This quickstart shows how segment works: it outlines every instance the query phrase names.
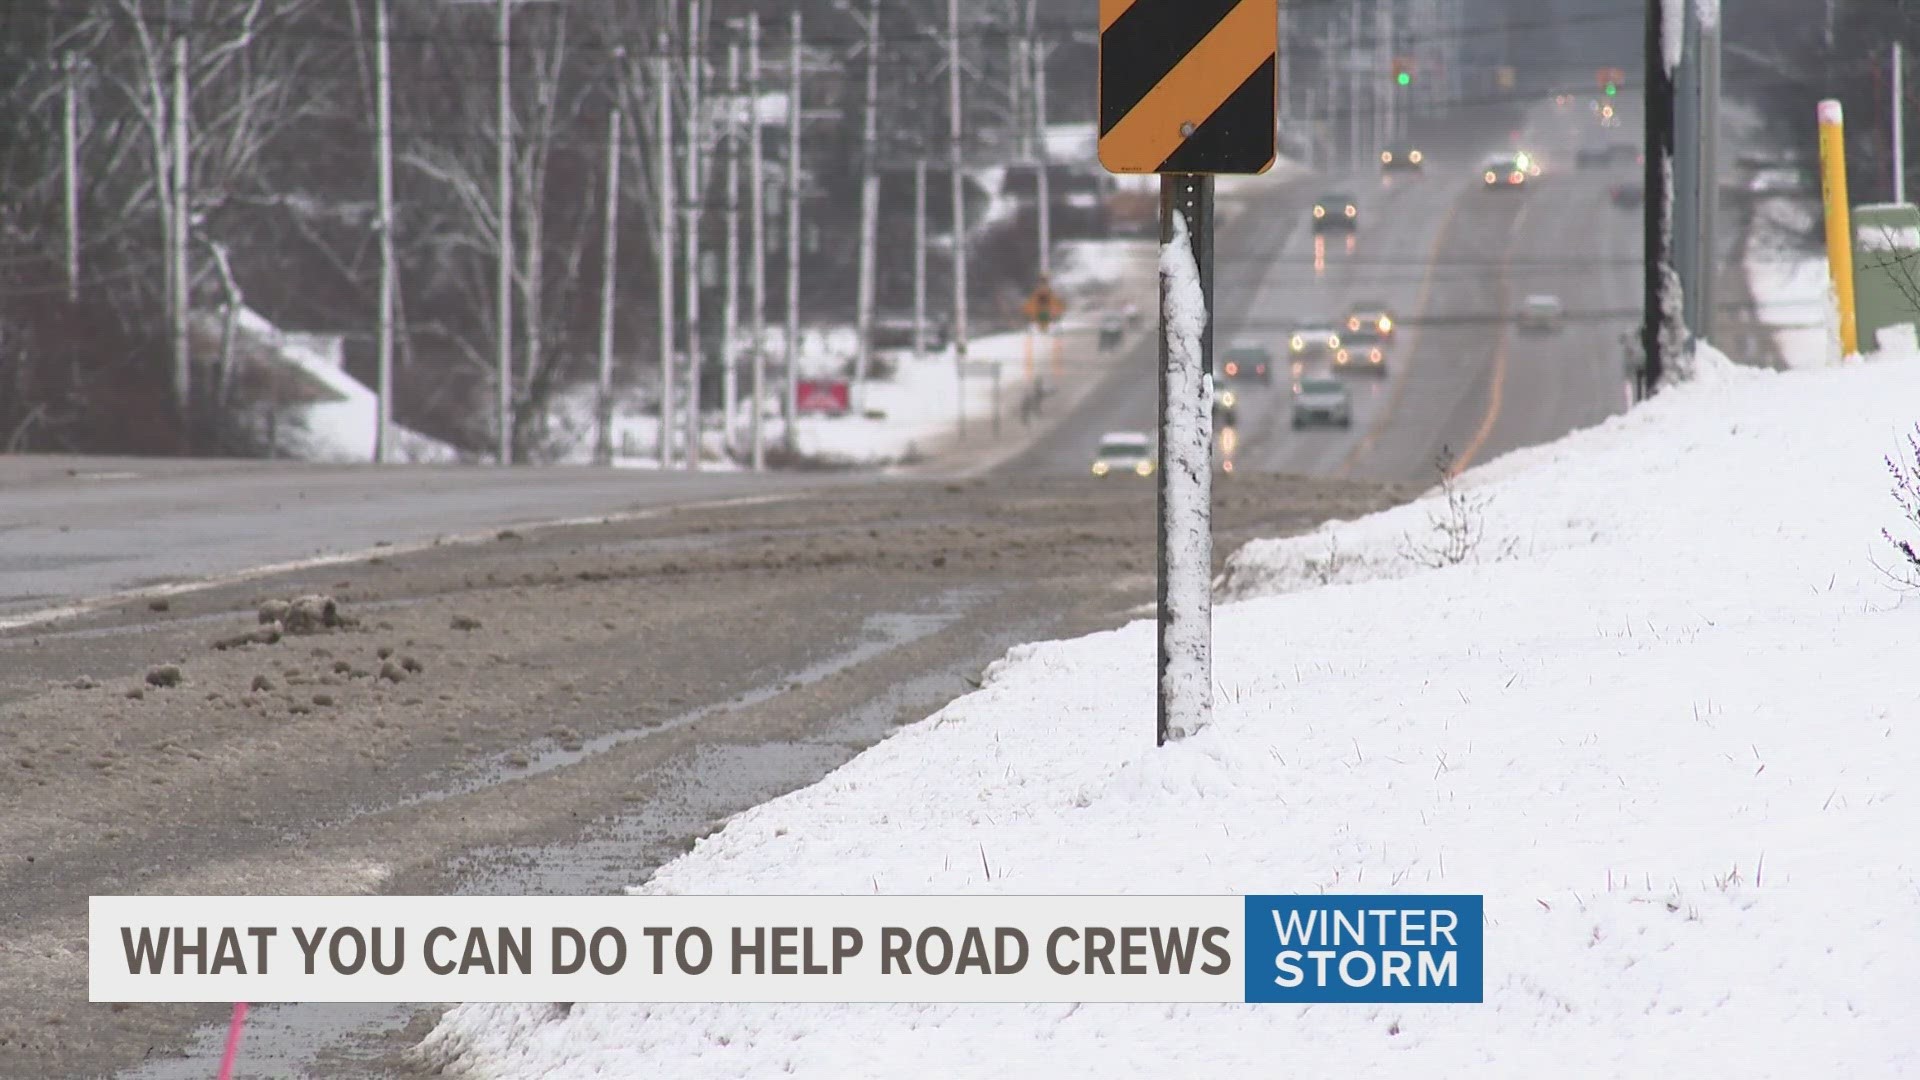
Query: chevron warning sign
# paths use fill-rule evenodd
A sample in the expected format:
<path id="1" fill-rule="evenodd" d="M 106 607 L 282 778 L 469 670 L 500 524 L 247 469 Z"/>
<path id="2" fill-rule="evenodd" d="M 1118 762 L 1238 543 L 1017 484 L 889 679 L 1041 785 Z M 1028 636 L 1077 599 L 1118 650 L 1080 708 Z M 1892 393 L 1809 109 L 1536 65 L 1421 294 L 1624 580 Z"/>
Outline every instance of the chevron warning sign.
<path id="1" fill-rule="evenodd" d="M 1275 160 L 1276 62 L 1278 43 L 1278 0 L 1100 0 L 1099 158 L 1107 170 L 1125 174 L 1253 174 L 1266 172 Z"/>

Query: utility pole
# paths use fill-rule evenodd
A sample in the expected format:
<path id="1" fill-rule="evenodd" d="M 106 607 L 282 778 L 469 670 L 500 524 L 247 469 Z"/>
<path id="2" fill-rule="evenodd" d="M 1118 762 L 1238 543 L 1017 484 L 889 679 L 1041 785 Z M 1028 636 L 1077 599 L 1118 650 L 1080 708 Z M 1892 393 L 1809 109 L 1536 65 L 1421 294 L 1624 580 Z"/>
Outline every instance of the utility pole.
<path id="1" fill-rule="evenodd" d="M 920 157 L 915 164 L 914 292 L 913 355 L 916 361 L 924 359 L 925 353 L 927 311 L 927 161 Z"/>
<path id="2" fill-rule="evenodd" d="M 866 384 L 871 361 L 877 271 L 878 211 L 880 180 L 878 173 L 878 104 L 880 37 L 880 0 L 871 0 L 865 27 L 867 60 L 865 114 L 863 137 L 863 168 L 856 321 L 857 347 L 854 380 L 854 407 L 856 412 L 864 409 Z"/>
<path id="3" fill-rule="evenodd" d="M 760 25 L 758 12 L 748 14 L 748 77 L 752 98 L 749 128 L 749 158 L 752 265 L 750 277 L 753 339 L 752 364 L 751 468 L 757 473 L 765 469 L 763 418 L 765 403 L 766 291 L 765 183 L 760 105 L 762 90 L 760 58 Z"/>
<path id="4" fill-rule="evenodd" d="M 730 458 L 736 454 L 735 424 L 738 404 L 738 382 L 737 363 L 739 315 L 740 231 L 739 116 L 741 104 L 741 59 L 738 43 L 729 44 L 729 91 L 725 141 L 727 218 L 726 223 L 725 278 L 723 325 L 723 433 L 725 449 Z"/>
<path id="5" fill-rule="evenodd" d="M 1698 336 L 1698 287 L 1704 263 L 1699 247 L 1701 182 L 1703 174 L 1700 152 L 1703 137 L 1702 88 L 1700 78 L 1700 29 L 1697 4 L 1685 2 L 1679 26 L 1682 35 L 1679 66 L 1672 71 L 1674 91 L 1674 145 L 1672 175 L 1672 261 L 1678 276 L 1684 321 L 1689 333 Z"/>
<path id="6" fill-rule="evenodd" d="M 1286 0 L 1281 0 L 1279 7 L 1279 23 L 1277 32 L 1280 43 L 1277 74 L 1278 106 L 1280 117 L 1289 136 L 1293 135 L 1292 128 L 1291 50 L 1288 38 L 1288 9 Z"/>
<path id="7" fill-rule="evenodd" d="M 620 192 L 620 162 L 621 111 L 616 104 L 609 112 L 600 325 L 597 416 L 596 463 L 604 466 L 612 464 L 614 454 L 613 433 L 614 408 L 612 378 L 615 325 L 615 278 L 617 267 L 617 235 Z"/>
<path id="8" fill-rule="evenodd" d="M 659 232 L 658 255 L 658 291 L 661 380 L 656 455 L 661 470 L 671 469 L 674 458 L 673 428 L 675 423 L 677 286 L 674 278 L 677 250 L 673 92 L 673 75 L 669 41 L 664 33 L 659 38 L 660 57 L 656 60 L 658 125 L 657 184 Z"/>
<path id="9" fill-rule="evenodd" d="M 1039 273 L 1044 280 L 1051 277 L 1051 208 L 1049 167 L 1050 157 L 1047 136 L 1046 82 L 1047 48 L 1036 42 L 1032 46 L 1034 99 L 1034 124 L 1037 149 L 1036 159 L 1037 215 L 1039 253 Z"/>
<path id="10" fill-rule="evenodd" d="M 174 220 L 171 283 L 173 287 L 172 305 L 174 310 L 174 387 L 184 440 L 191 446 L 193 425 L 192 404 L 193 386 L 190 329 L 191 282 L 189 274 L 189 251 L 192 227 L 189 194 L 191 174 L 190 153 L 189 45 L 182 28 L 174 42 L 173 103 L 171 120 L 173 151 L 173 215 Z"/>
<path id="11" fill-rule="evenodd" d="M 1395 83 L 1384 93 L 1379 90 L 1379 74 L 1393 71 L 1393 4 L 1384 0 L 1377 0 L 1375 7 L 1376 19 L 1376 36 L 1375 51 L 1378 58 L 1376 73 L 1372 83 L 1375 107 L 1373 111 L 1374 133 L 1371 150 L 1376 153 L 1394 138 L 1393 121 L 1398 87 Z"/>
<path id="12" fill-rule="evenodd" d="M 514 418 L 513 414 L 512 301 L 515 226 L 513 204 L 512 176 L 511 43 L 511 0 L 498 0 L 496 33 L 498 37 L 497 79 L 498 259 L 497 273 L 498 303 L 497 349 L 499 464 L 505 467 L 513 463 Z"/>
<path id="13" fill-rule="evenodd" d="M 1348 151 L 1348 170 L 1358 172 L 1362 158 L 1361 123 L 1361 89 L 1360 66 L 1354 62 L 1359 54 L 1361 39 L 1361 21 L 1360 6 L 1357 0 L 1349 0 L 1349 40 L 1345 51 L 1340 59 L 1348 71 L 1348 92 L 1347 101 L 1349 142 Z"/>
<path id="14" fill-rule="evenodd" d="M 958 376 L 961 382 L 960 423 L 959 434 L 965 436 L 965 388 L 968 340 L 967 329 L 967 241 L 962 145 L 964 128 L 961 91 L 960 0 L 948 0 L 949 41 L 950 157 L 954 267 L 953 337 Z M 995 418 L 997 424 L 998 412 L 996 399 Z"/>
<path id="15" fill-rule="evenodd" d="M 1701 132 L 1698 177 L 1698 233 L 1697 248 L 1701 269 L 1697 278 L 1694 332 L 1696 339 L 1710 340 L 1714 332 L 1714 310 L 1718 259 L 1716 252 L 1720 194 L 1719 174 L 1721 70 L 1721 29 L 1717 19 L 1710 24 L 1700 20 L 1699 76 Z M 1689 5 L 1699 19 L 1699 5 Z"/>
<path id="16" fill-rule="evenodd" d="M 376 0 L 376 108 L 378 132 L 378 221 L 381 263 L 378 311 L 377 378 L 377 413 L 374 454 L 375 464 L 385 464 L 390 460 L 393 384 L 395 267 L 391 106 L 390 26 L 388 0 Z"/>
<path id="17" fill-rule="evenodd" d="M 687 58 L 688 113 L 686 118 L 684 203 L 685 207 L 685 293 L 689 372 L 686 426 L 687 441 L 685 467 L 689 472 L 700 470 L 702 453 L 700 414 L 700 393 L 704 361 L 701 328 L 700 232 L 703 197 L 702 160 L 706 150 L 702 93 L 704 70 L 702 0 L 689 0 Z"/>
<path id="18" fill-rule="evenodd" d="M 1897 39 L 1892 43 L 1891 82 L 1892 101 L 1891 106 L 1893 147 L 1894 203 L 1905 203 L 1904 102 L 1903 77 L 1903 43 Z"/>
<path id="19" fill-rule="evenodd" d="M 785 444 L 789 453 L 797 452 L 797 390 L 800 347 L 800 273 L 802 160 L 801 156 L 803 35 L 802 13 L 796 9 L 791 15 L 791 51 L 788 130 L 787 218 L 788 238 L 786 290 L 785 377 Z"/>
<path id="20" fill-rule="evenodd" d="M 70 50 L 63 57 L 63 167 L 65 211 L 67 296 L 69 303 L 77 303 L 79 295 L 79 248 L 80 244 L 77 94 L 77 59 Z"/>
<path id="21" fill-rule="evenodd" d="M 1675 90 L 1672 72 L 1666 67 L 1662 0 L 1647 0 L 1645 39 L 1646 96 L 1645 105 L 1645 206 L 1643 229 L 1645 259 L 1644 316 L 1640 339 L 1644 356 L 1640 391 L 1648 395 L 1656 393 L 1666 370 L 1666 349 L 1679 346 L 1680 330 L 1672 317 L 1680 312 L 1679 280 L 1673 264 L 1671 242 L 1673 221 L 1670 190 L 1675 144 Z"/>

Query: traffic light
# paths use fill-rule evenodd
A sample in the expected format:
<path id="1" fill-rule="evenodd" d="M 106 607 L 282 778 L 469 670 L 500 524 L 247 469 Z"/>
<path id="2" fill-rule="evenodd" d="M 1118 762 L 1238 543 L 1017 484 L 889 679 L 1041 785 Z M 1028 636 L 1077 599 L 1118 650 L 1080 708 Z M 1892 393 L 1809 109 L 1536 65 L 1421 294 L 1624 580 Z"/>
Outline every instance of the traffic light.
<path id="1" fill-rule="evenodd" d="M 1609 97 L 1617 95 L 1617 84 L 1610 80 L 1604 86 L 1604 93 Z"/>
<path id="2" fill-rule="evenodd" d="M 1414 65 L 1410 59 L 1401 57 L 1396 57 L 1393 62 L 1393 75 L 1395 84 L 1400 87 L 1408 87 L 1412 85 L 1414 77 Z"/>

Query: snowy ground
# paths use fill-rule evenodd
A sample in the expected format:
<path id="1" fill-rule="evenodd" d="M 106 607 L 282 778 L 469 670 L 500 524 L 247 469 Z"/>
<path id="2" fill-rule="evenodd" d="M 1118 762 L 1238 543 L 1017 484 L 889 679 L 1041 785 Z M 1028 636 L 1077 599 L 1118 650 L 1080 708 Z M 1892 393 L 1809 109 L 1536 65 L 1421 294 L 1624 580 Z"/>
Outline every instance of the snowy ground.
<path id="1" fill-rule="evenodd" d="M 1827 262 L 1823 252 L 1807 249 L 1799 240 L 1818 224 L 1821 210 L 1817 199 L 1785 194 L 1766 198 L 1767 191 L 1791 190 L 1801 185 L 1800 178 L 1792 169 L 1771 169 L 1758 172 L 1752 183 L 1755 196 L 1753 226 L 1747 265 L 1749 287 L 1757 305 L 1759 322 L 1772 328 L 1781 353 L 1793 367 L 1828 366 L 1838 361 L 1839 344 Z"/>
<path id="2" fill-rule="evenodd" d="M 1466 474 L 1461 490 L 1482 539 L 1460 565 L 1422 566 L 1447 510 L 1437 497 L 1300 538 L 1256 543 L 1235 554 L 1216 619 L 1217 721 L 1194 739 L 1153 749 L 1153 626 L 1019 648 L 989 670 L 986 685 L 807 789 L 743 814 L 639 889 L 656 893 L 1173 893 L 1436 891 L 1486 894 L 1487 1003 L 1452 1007 L 517 1006 L 467 1006 L 450 1013 L 424 1049 L 459 1074 L 489 1077 L 680 1076 L 1147 1076 L 1270 1071 L 1283 1056 L 1293 1075 L 1539 1076 L 1574 1068 L 1581 1077 L 1891 1075 L 1919 1063 L 1920 861 L 1912 777 L 1920 770 L 1920 666 L 1912 662 L 1920 602 L 1889 585 L 1881 527 L 1898 525 L 1883 461 L 1920 414 L 1920 355 L 1845 368 L 1772 374 L 1705 362 L 1700 381 L 1559 443 L 1513 454 Z"/>
<path id="3" fill-rule="evenodd" d="M 994 380 L 984 367 L 991 364 L 999 370 L 1001 416 L 1014 421 L 1031 371 L 1044 377 L 1051 371 L 1050 350 L 1057 347 L 1065 353 L 1091 353 L 1093 334 L 1102 315 L 1123 308 L 1127 286 L 1151 304 L 1156 246 L 1135 240 L 1069 242 L 1057 245 L 1055 287 L 1067 304 L 1067 316 L 1054 327 L 1053 342 L 1029 341 L 1025 332 L 978 336 L 969 342 L 968 356 L 976 371 L 962 384 L 952 350 L 939 350 L 916 362 L 909 352 L 887 352 L 890 377 L 870 379 L 849 415 L 801 417 L 795 441 L 802 455 L 820 462 L 841 465 L 883 465 L 909 461 L 958 426 L 963 408 L 969 423 L 986 424 L 995 409 Z M 572 463 L 592 461 L 594 412 L 592 388 L 578 388 L 555 402 L 553 420 L 560 460 Z M 657 416 L 647 415 L 638 395 L 626 394 L 615 412 L 616 465 L 637 468 L 656 467 Z M 800 368 L 802 377 L 842 377 L 857 342 L 850 327 L 803 329 Z M 777 400 L 784 387 L 769 384 L 764 434 L 768 447 L 780 445 L 786 435 Z M 742 402 L 736 414 L 737 443 L 744 454 L 751 425 L 748 360 L 738 367 Z M 709 463 L 727 462 L 717 414 L 703 437 Z M 770 363 L 780 364 L 784 336 L 776 330 L 767 341 Z"/>

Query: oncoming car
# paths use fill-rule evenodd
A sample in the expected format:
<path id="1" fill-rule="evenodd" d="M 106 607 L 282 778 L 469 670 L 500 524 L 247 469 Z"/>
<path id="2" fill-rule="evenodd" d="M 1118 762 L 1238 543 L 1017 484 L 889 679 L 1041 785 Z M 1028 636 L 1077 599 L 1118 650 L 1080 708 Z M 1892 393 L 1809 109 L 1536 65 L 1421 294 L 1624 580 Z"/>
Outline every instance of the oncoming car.
<path id="1" fill-rule="evenodd" d="M 1419 173 L 1423 171 L 1425 156 L 1421 150 L 1415 147 L 1404 145 L 1387 147 L 1380 153 L 1383 173 L 1406 172 Z"/>
<path id="2" fill-rule="evenodd" d="M 1496 189 L 1510 190 L 1522 188 L 1527 182 L 1530 172 L 1528 165 L 1515 154 L 1506 153 L 1492 156 L 1483 161 L 1481 168 L 1481 178 L 1484 187 L 1489 190 Z"/>
<path id="3" fill-rule="evenodd" d="M 1364 302 L 1355 305 L 1349 312 L 1345 323 L 1347 336 L 1370 335 L 1383 339 L 1391 338 L 1397 328 L 1395 322 L 1385 303 Z"/>
<path id="4" fill-rule="evenodd" d="M 1115 474 L 1145 477 L 1153 475 L 1155 467 L 1152 442 L 1144 432 L 1109 432 L 1102 436 L 1091 469 L 1093 476 L 1102 477 Z"/>
<path id="5" fill-rule="evenodd" d="M 1344 428 L 1351 427 L 1352 405 L 1351 393 L 1346 384 L 1337 379 L 1323 376 L 1305 377 L 1296 384 L 1290 422 L 1294 429 L 1323 424 Z"/>
<path id="6" fill-rule="evenodd" d="M 1358 219 L 1358 208 L 1356 199 L 1350 194 L 1333 193 L 1324 195 L 1316 201 L 1312 209 L 1312 228 L 1315 233 L 1331 230 L 1357 231 Z"/>
<path id="7" fill-rule="evenodd" d="M 1558 297 L 1550 294 L 1530 294 L 1523 299 L 1517 318 L 1518 327 L 1523 331 L 1550 332 L 1558 329 L 1564 314 L 1564 305 Z"/>
<path id="8" fill-rule="evenodd" d="M 1297 329 L 1290 335 L 1288 345 L 1295 375 L 1303 370 L 1307 364 L 1318 361 L 1332 362 L 1337 360 L 1343 347 L 1343 341 L 1339 332 L 1331 327 L 1310 327 Z"/>

